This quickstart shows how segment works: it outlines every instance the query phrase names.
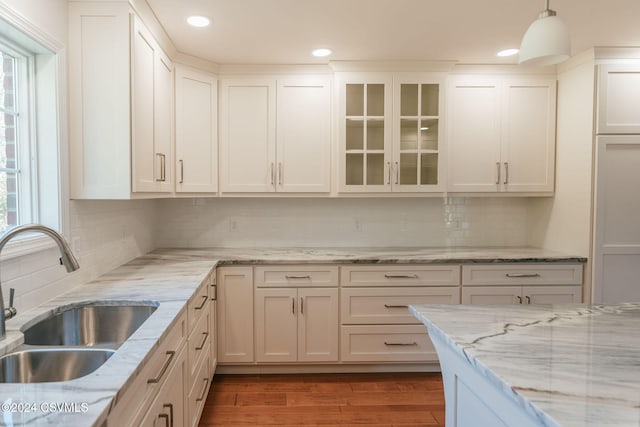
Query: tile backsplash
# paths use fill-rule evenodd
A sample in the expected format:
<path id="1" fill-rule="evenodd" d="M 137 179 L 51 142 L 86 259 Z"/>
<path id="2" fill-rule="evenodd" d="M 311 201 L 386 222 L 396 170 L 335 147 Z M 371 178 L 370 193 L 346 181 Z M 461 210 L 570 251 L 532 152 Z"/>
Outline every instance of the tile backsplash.
<path id="1" fill-rule="evenodd" d="M 319 246 L 354 247 L 415 246 L 437 247 L 450 246 L 527 246 L 527 198 L 442 198 L 408 198 L 274 199 L 263 198 L 175 199 L 158 201 L 160 207 L 156 242 L 158 247 L 302 247 Z"/>

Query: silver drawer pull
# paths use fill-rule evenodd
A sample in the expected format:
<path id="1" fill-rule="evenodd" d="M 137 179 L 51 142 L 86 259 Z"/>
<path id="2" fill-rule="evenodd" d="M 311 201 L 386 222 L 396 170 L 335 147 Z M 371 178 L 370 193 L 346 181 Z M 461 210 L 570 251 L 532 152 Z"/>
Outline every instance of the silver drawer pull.
<path id="1" fill-rule="evenodd" d="M 169 408 L 169 427 L 173 427 L 174 426 L 173 417 L 173 404 L 169 403 L 170 404 L 163 404 L 163 408 Z M 158 416 L 161 417 L 162 417 L 162 415 Z"/>
<path id="2" fill-rule="evenodd" d="M 209 380 L 208 378 L 204 378 L 203 380 L 204 384 L 202 392 L 200 396 L 196 400 L 196 402 L 200 402 L 204 400 L 206 394 L 208 382 Z"/>
<path id="3" fill-rule="evenodd" d="M 200 306 L 193 308 L 196 310 L 201 310 L 205 305 L 208 299 L 208 297 L 206 296 L 202 296 L 202 302 Z"/>
<path id="4" fill-rule="evenodd" d="M 408 308 L 408 305 L 394 305 L 384 304 L 384 307 L 387 308 Z"/>
<path id="5" fill-rule="evenodd" d="M 175 355 L 175 351 L 166 351 L 165 355 L 169 356 L 166 360 L 157 377 L 155 378 L 148 379 L 147 382 L 148 384 L 159 383 L 162 378 L 171 363 L 173 358 Z"/>
<path id="6" fill-rule="evenodd" d="M 540 277 L 540 273 L 506 273 L 505 276 L 509 278 L 531 278 Z"/>
<path id="7" fill-rule="evenodd" d="M 285 278 L 288 279 L 311 279 L 311 276 L 309 275 L 286 275 Z"/>
<path id="8" fill-rule="evenodd" d="M 386 342 L 385 340 L 384 344 L 387 346 L 416 346 L 418 345 L 417 342 L 405 343 L 398 343 Z"/>
<path id="9" fill-rule="evenodd" d="M 416 279 L 420 277 L 416 274 L 410 274 L 412 275 L 406 274 L 385 274 L 384 277 L 388 279 Z"/>
<path id="10" fill-rule="evenodd" d="M 203 340 L 200 346 L 196 347 L 195 348 L 196 351 L 202 350 L 205 346 L 205 344 L 207 340 L 209 334 L 207 333 L 209 332 L 203 332 Z"/>

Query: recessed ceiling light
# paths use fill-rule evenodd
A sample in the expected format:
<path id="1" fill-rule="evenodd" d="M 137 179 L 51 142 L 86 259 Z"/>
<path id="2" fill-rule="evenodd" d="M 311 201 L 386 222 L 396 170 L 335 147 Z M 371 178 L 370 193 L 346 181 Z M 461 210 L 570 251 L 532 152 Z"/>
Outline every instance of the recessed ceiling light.
<path id="1" fill-rule="evenodd" d="M 513 48 L 509 49 L 506 49 L 498 52 L 497 55 L 497 56 L 502 57 L 506 57 L 516 55 L 519 51 L 519 49 Z"/>
<path id="2" fill-rule="evenodd" d="M 312 51 L 312 55 L 318 57 L 324 57 L 328 56 L 332 54 L 332 50 L 327 48 L 320 48 Z"/>
<path id="3" fill-rule="evenodd" d="M 191 16 L 187 18 L 187 23 L 192 26 L 197 27 L 205 27 L 209 25 L 210 24 L 210 20 L 206 17 L 202 16 Z"/>

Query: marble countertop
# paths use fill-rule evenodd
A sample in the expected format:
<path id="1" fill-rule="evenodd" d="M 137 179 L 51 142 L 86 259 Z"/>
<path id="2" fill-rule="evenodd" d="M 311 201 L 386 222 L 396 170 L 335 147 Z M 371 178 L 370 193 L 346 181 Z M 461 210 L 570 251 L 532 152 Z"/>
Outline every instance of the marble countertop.
<path id="1" fill-rule="evenodd" d="M 472 306 L 418 305 L 410 307 L 410 311 L 428 327 L 430 334 L 439 334 L 446 344 L 464 357 L 482 374 L 503 390 L 504 394 L 515 400 L 528 412 L 541 421 L 541 425 L 571 427 L 640 426 L 640 303 L 602 306 L 573 305 L 543 306 Z"/>
<path id="2" fill-rule="evenodd" d="M 45 425 L 77 425 L 81 426 L 100 425 L 106 420 L 110 410 L 132 382 L 136 372 L 148 359 L 152 351 L 185 307 L 187 302 L 212 268 L 218 265 L 327 263 L 399 263 L 412 264 L 480 262 L 585 262 L 584 258 L 527 248 L 463 248 L 459 249 L 441 248 L 349 248 L 327 249 L 295 248 L 285 249 L 158 249 L 117 268 L 95 280 L 77 287 L 32 310 L 21 312 L 14 318 L 7 321 L 7 336 L 0 344 L 0 354 L 11 352 L 24 342 L 21 331 L 61 306 L 89 302 L 112 301 L 139 301 L 159 303 L 158 309 L 100 368 L 87 376 L 65 382 L 22 384 L 0 384 L 0 404 L 14 403 L 11 407 L 17 411 L 2 411 L 1 425 L 15 426 L 22 425 L 36 426 Z M 47 402 L 77 404 L 78 412 L 65 413 L 53 412 L 41 406 Z"/>

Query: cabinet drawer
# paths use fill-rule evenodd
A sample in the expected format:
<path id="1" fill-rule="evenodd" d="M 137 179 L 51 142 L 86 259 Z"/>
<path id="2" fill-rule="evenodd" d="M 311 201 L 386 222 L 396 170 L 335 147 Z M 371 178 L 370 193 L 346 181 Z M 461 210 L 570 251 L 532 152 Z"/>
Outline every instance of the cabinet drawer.
<path id="1" fill-rule="evenodd" d="M 187 357 L 190 375 L 188 384 L 193 384 L 194 378 L 197 374 L 196 370 L 204 355 L 209 353 L 210 349 L 211 332 L 210 331 L 210 313 L 208 310 L 200 319 L 191 333 L 188 340 L 187 347 L 188 345 Z"/>
<path id="2" fill-rule="evenodd" d="M 118 401 L 110 418 L 117 419 L 126 414 L 130 423 L 125 425 L 139 425 L 131 422 L 135 419 L 139 420 L 147 411 L 152 399 L 161 387 L 169 372 L 176 363 L 184 342 L 187 336 L 186 324 L 187 320 L 186 312 L 183 310 L 167 335 L 160 340 L 153 352 L 136 375 L 132 385 L 122 396 L 118 394 Z"/>
<path id="3" fill-rule="evenodd" d="M 189 393 L 188 400 L 188 416 L 189 422 L 188 426 L 192 427 L 197 426 L 204 406 L 211 383 L 211 377 L 209 369 L 210 363 L 209 357 L 205 357 L 198 366 L 196 378 Z"/>
<path id="4" fill-rule="evenodd" d="M 341 314 L 342 324 L 406 324 L 411 323 L 416 324 L 420 323 L 408 310 L 408 304 L 458 304 L 460 299 L 460 286 L 454 287 L 413 287 L 369 288 L 343 288 L 341 295 Z"/>
<path id="5" fill-rule="evenodd" d="M 460 282 L 460 265 L 401 266 L 395 265 L 388 266 L 350 266 L 341 268 L 341 283 L 343 287 L 368 286 L 388 286 L 392 285 L 409 286 L 458 286 Z"/>
<path id="6" fill-rule="evenodd" d="M 438 360 L 436 352 L 423 325 L 383 325 L 373 326 L 358 325 L 354 326 L 341 326 L 341 361 L 347 362 L 434 362 Z"/>
<path id="7" fill-rule="evenodd" d="M 192 331 L 193 329 L 204 313 L 209 311 L 208 303 L 209 299 L 209 290 L 211 289 L 209 276 L 199 287 L 189 301 L 187 314 L 188 322 L 188 331 Z"/>
<path id="8" fill-rule="evenodd" d="M 255 272 L 255 285 L 258 287 L 289 287 L 287 286 L 300 287 L 310 286 L 317 287 L 334 287 L 338 286 L 338 267 L 320 265 L 322 266 L 268 266 L 256 267 Z"/>
<path id="9" fill-rule="evenodd" d="M 568 285 L 573 284 L 577 285 L 582 284 L 582 274 L 583 268 L 582 264 L 508 264 L 482 264 L 478 265 L 463 265 L 462 270 L 462 285 L 531 285 Z"/>

